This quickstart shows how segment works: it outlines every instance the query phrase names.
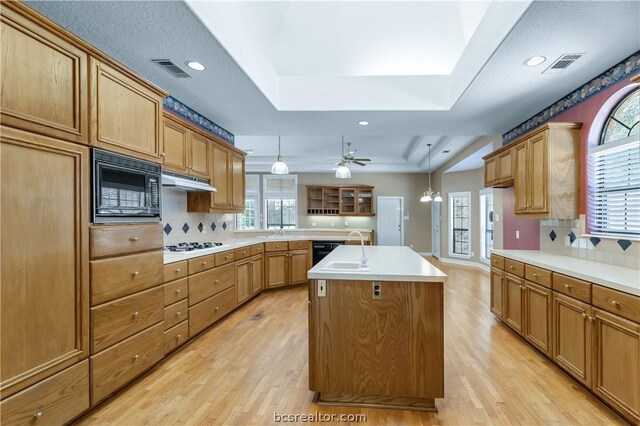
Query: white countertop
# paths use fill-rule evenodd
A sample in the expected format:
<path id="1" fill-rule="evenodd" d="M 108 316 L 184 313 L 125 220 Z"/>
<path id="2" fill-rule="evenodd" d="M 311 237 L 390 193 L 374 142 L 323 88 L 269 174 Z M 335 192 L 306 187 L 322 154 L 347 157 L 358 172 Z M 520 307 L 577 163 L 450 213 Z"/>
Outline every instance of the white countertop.
<path id="1" fill-rule="evenodd" d="M 185 252 L 164 252 L 164 264 L 167 264 L 180 261 L 216 253 L 257 244 L 269 242 L 296 241 L 306 240 L 315 241 L 344 241 L 349 240 L 360 241 L 359 237 L 352 237 L 350 238 L 327 235 L 306 235 L 302 236 L 292 235 L 277 236 L 271 235 L 267 237 L 235 238 L 225 241 L 221 241 L 223 245 L 208 249 L 204 249 Z M 366 235 L 363 240 L 368 241 Z"/>
<path id="2" fill-rule="evenodd" d="M 362 246 L 348 245 L 338 247 L 311 269 L 307 274 L 309 279 L 359 280 L 374 281 L 407 281 L 430 282 L 445 282 L 447 277 L 445 274 L 409 247 L 403 246 L 366 246 L 365 250 L 370 270 L 365 272 L 328 270 L 324 269 L 331 261 L 352 262 L 360 262 L 362 251 Z"/>
<path id="3" fill-rule="evenodd" d="M 640 296 L 640 270 L 605 264 L 598 262 L 534 250 L 492 250 L 492 253 L 536 266 L 606 287 Z"/>

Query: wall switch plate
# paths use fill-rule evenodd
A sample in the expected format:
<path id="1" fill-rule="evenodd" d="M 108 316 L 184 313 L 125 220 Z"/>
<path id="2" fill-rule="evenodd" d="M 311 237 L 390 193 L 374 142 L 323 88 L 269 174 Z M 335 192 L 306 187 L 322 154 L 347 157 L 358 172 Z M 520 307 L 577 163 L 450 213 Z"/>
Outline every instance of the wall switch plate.
<path id="1" fill-rule="evenodd" d="M 518 239 L 520 238 L 519 230 L 516 230 L 515 233 L 515 238 Z"/>
<path id="2" fill-rule="evenodd" d="M 320 279 L 317 281 L 318 285 L 318 297 L 326 297 L 326 280 L 322 279 Z"/>
<path id="3" fill-rule="evenodd" d="M 381 282 L 373 282 L 372 285 L 372 296 L 374 300 L 378 300 L 382 299 L 382 293 Z"/>

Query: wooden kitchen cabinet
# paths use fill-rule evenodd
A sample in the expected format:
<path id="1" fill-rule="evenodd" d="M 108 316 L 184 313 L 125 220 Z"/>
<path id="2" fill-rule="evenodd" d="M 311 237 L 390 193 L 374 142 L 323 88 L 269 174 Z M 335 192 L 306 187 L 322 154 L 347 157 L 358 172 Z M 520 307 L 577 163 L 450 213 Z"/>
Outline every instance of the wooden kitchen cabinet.
<path id="1" fill-rule="evenodd" d="M 597 395 L 622 413 L 628 418 L 634 419 L 636 423 L 640 423 L 640 324 L 622 318 L 599 309 L 593 309 L 594 331 L 593 339 L 594 345 L 594 369 L 592 389 Z"/>
<path id="2" fill-rule="evenodd" d="M 551 349 L 552 339 L 551 335 L 552 327 L 552 319 L 553 291 L 529 281 L 525 281 L 524 290 L 524 330 L 523 334 L 526 340 L 548 357 L 552 356 Z"/>
<path id="3" fill-rule="evenodd" d="M 271 288 L 285 286 L 289 284 L 289 258 L 287 250 L 282 252 L 269 252 L 265 253 L 265 288 Z"/>
<path id="4" fill-rule="evenodd" d="M 219 144 L 213 144 L 211 149 L 212 169 L 212 185 L 216 186 L 217 192 L 210 195 L 211 202 L 209 206 L 213 209 L 219 208 L 222 209 L 228 209 L 231 205 L 231 195 L 230 191 L 231 181 L 231 151 L 227 148 Z"/>
<path id="5" fill-rule="evenodd" d="M 524 311 L 524 280 L 508 273 L 505 273 L 504 278 L 504 322 L 519 334 L 523 335 Z"/>
<path id="6" fill-rule="evenodd" d="M 185 125 L 180 123 L 180 119 L 171 117 L 168 113 L 165 113 L 163 123 L 163 167 L 167 170 L 177 173 L 205 179 L 210 179 L 209 167 L 210 161 L 210 140 L 204 136 L 191 130 Z"/>
<path id="7" fill-rule="evenodd" d="M 91 84 L 90 91 L 91 137 L 90 141 L 93 146 L 145 160 L 158 163 L 162 161 L 163 143 L 162 118 L 163 110 L 162 101 L 165 94 L 131 75 L 127 75 L 114 67 L 100 60 L 90 58 L 90 78 Z"/>
<path id="8" fill-rule="evenodd" d="M 3 126 L 0 129 L 0 228 L 0 245 L 5 249 L 1 251 L 0 292 L 0 349 L 1 353 L 0 390 L 3 399 L 86 358 L 89 353 L 89 229 L 90 159 L 87 147 Z"/>
<path id="9" fill-rule="evenodd" d="M 554 293 L 553 302 L 553 342 L 552 346 L 553 360 L 569 374 L 587 387 L 591 387 L 592 375 L 592 355 L 593 351 L 592 340 L 592 307 L 585 303 L 558 293 Z"/>
<path id="10" fill-rule="evenodd" d="M 252 280 L 251 276 L 253 271 L 252 268 L 251 261 L 247 260 L 236 262 L 235 266 L 236 276 L 236 304 L 239 305 L 245 301 L 250 297 L 251 293 L 252 284 Z"/>
<path id="11" fill-rule="evenodd" d="M 236 152 L 233 152 L 231 157 L 232 193 L 232 210 L 240 213 L 244 211 L 245 203 L 245 156 Z"/>
<path id="12" fill-rule="evenodd" d="M 493 156 L 488 158 L 484 161 L 484 183 L 485 187 L 493 187 L 498 181 L 498 162 L 497 156 Z"/>
<path id="13" fill-rule="evenodd" d="M 70 141 L 84 143 L 88 143 L 88 95 L 87 70 L 88 56 L 83 50 L 67 41 L 56 32 L 44 28 L 27 19 L 12 9 L 12 2 L 4 2 L 2 6 L 0 47 L 0 75 L 2 75 L 2 96 L 0 96 L 0 112 L 3 124 L 29 131 Z"/>
<path id="14" fill-rule="evenodd" d="M 499 183 L 504 184 L 513 180 L 513 169 L 514 171 L 513 162 L 513 152 L 510 148 L 498 154 L 497 158 L 498 170 L 497 176 Z"/>
<path id="15" fill-rule="evenodd" d="M 277 248 L 281 243 L 267 243 L 265 257 L 265 288 L 271 288 L 298 284 L 308 282 L 307 273 L 311 266 L 311 254 L 309 242 L 296 242 L 294 246 L 299 245 L 309 248 L 305 249 L 297 249 L 285 251 L 269 251 Z M 285 242 L 282 246 L 285 249 L 292 245 Z"/>
<path id="16" fill-rule="evenodd" d="M 485 158 L 484 163 L 484 179 L 485 187 L 504 187 L 511 186 L 513 183 L 514 158 L 512 149 L 508 149 L 491 155 Z"/>
<path id="17" fill-rule="evenodd" d="M 527 213 L 528 205 L 528 191 L 529 183 L 527 167 L 528 167 L 528 142 L 526 141 L 520 143 L 513 148 L 515 173 L 514 180 L 514 211 L 516 214 L 521 213 Z"/>
<path id="18" fill-rule="evenodd" d="M 366 216 L 374 216 L 374 187 L 365 185 L 350 186 L 307 186 L 307 214 L 312 215 L 323 215 Z"/>
<path id="19" fill-rule="evenodd" d="M 304 283 L 308 281 L 307 273 L 310 268 L 310 261 L 309 250 L 295 250 L 289 252 L 289 285 Z"/>
<path id="20" fill-rule="evenodd" d="M 504 318 L 504 273 L 502 270 L 492 267 L 490 274 L 490 311 L 500 319 Z"/>
<path id="21" fill-rule="evenodd" d="M 209 167 L 210 159 L 210 141 L 205 137 L 196 132 L 190 131 L 189 135 L 190 135 L 187 154 L 188 154 L 188 174 L 192 176 L 204 179 L 209 179 L 210 177 Z"/>
<path id="22" fill-rule="evenodd" d="M 251 258 L 252 273 L 251 278 L 252 278 L 251 285 L 251 295 L 254 295 L 260 292 L 264 287 L 264 264 L 263 255 L 259 255 Z"/>

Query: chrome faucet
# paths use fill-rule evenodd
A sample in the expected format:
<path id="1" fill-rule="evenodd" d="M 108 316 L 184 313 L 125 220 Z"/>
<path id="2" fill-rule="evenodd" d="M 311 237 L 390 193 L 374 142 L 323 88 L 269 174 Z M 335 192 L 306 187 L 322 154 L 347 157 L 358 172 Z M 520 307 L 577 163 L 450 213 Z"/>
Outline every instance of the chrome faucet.
<path id="1" fill-rule="evenodd" d="M 356 234 L 359 235 L 361 243 L 362 251 L 361 263 L 361 267 L 367 267 L 368 265 L 368 258 L 366 255 L 365 251 L 364 238 L 361 232 L 355 230 L 350 232 L 347 238 L 351 238 L 352 234 Z"/>

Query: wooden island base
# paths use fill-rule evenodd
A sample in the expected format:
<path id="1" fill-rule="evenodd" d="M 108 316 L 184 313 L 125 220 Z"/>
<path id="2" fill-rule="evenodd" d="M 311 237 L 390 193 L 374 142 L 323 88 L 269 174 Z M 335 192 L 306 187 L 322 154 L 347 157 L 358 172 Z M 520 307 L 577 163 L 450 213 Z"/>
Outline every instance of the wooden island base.
<path id="1" fill-rule="evenodd" d="M 367 395 L 359 395 L 335 392 L 316 392 L 313 401 L 319 405 L 338 406 L 350 406 L 372 408 L 398 409 L 420 411 L 437 412 L 437 408 L 435 405 L 435 398 L 396 397 Z"/>

